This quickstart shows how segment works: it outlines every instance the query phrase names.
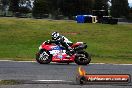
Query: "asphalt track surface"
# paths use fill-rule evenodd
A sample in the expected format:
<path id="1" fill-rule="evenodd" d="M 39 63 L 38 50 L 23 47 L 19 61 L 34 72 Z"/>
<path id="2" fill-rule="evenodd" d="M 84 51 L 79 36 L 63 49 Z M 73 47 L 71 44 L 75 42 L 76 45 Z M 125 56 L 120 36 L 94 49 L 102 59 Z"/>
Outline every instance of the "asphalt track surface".
<path id="1" fill-rule="evenodd" d="M 79 66 L 75 64 L 68 64 L 70 65 L 63 64 L 59 64 L 53 63 L 46 65 L 41 65 L 35 62 L 22 62 L 4 61 L 0 61 L 0 80 L 23 80 L 22 84 L 12 85 L 0 85 L 0 88 L 132 88 L 132 83 L 126 84 L 96 84 L 80 85 L 76 84 L 76 81 L 75 81 L 78 68 Z M 90 74 L 128 74 L 132 75 L 132 65 L 122 65 L 104 64 L 90 64 L 88 65 L 83 67 L 89 75 Z M 31 80 L 39 80 L 35 82 L 31 82 Z"/>

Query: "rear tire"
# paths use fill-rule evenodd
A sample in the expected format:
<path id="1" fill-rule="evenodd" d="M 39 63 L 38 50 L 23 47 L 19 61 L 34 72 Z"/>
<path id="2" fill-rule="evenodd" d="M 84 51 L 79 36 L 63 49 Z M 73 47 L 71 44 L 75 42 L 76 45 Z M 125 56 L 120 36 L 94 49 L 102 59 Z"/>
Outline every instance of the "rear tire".
<path id="1" fill-rule="evenodd" d="M 36 61 L 41 64 L 48 64 L 52 61 L 52 57 L 48 51 L 44 50 L 40 50 L 39 53 L 36 54 Z"/>
<path id="2" fill-rule="evenodd" d="M 84 51 L 80 51 L 79 53 L 78 51 L 75 57 L 75 63 L 79 65 L 85 65 L 89 64 L 91 60 L 91 56 L 86 52 Z"/>

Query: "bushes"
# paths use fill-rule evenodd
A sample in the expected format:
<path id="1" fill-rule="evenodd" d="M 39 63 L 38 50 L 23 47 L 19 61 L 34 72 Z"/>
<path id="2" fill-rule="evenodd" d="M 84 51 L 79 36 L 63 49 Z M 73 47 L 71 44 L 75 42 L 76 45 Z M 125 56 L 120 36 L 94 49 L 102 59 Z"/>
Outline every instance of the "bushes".
<path id="1" fill-rule="evenodd" d="M 45 13 L 46 15 L 48 12 L 48 2 L 45 0 L 35 0 L 34 3 L 33 11 L 32 14 L 33 12 L 33 17 L 38 18 L 38 17 L 43 18 Z"/>

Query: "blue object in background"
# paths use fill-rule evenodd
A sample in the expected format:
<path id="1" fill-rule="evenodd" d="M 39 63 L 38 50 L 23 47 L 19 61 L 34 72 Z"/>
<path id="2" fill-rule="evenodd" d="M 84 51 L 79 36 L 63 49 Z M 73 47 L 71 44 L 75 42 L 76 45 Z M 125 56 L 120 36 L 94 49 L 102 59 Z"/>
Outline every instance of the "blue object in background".
<path id="1" fill-rule="evenodd" d="M 85 16 L 83 15 L 77 15 L 76 18 L 77 23 L 84 23 L 85 21 Z"/>

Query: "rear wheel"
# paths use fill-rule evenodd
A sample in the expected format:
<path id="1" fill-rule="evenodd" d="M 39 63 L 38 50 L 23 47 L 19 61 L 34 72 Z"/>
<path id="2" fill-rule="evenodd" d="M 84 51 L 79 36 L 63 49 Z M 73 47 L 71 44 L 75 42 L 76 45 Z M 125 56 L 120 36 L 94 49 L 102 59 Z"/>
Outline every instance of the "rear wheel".
<path id="1" fill-rule="evenodd" d="M 40 50 L 38 54 L 36 56 L 36 61 L 41 64 L 47 64 L 51 62 L 52 61 L 52 57 L 49 52 L 44 50 Z"/>
<path id="2" fill-rule="evenodd" d="M 81 52 L 77 52 L 75 59 L 75 63 L 77 63 L 79 65 L 85 65 L 89 64 L 91 60 L 91 57 L 87 52 L 83 51 L 79 51 Z"/>

